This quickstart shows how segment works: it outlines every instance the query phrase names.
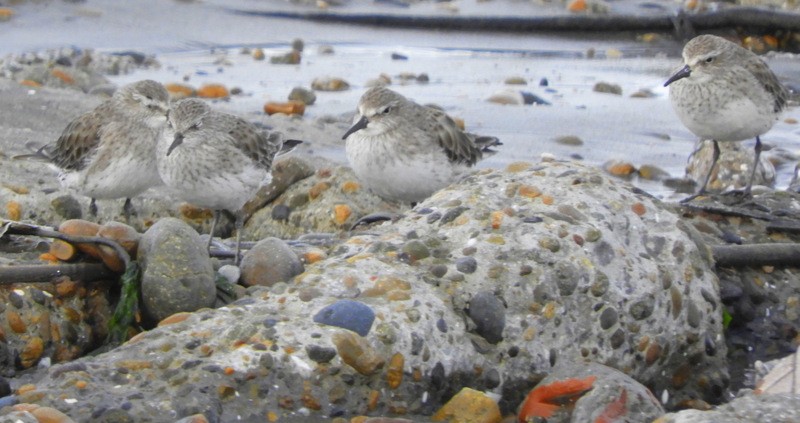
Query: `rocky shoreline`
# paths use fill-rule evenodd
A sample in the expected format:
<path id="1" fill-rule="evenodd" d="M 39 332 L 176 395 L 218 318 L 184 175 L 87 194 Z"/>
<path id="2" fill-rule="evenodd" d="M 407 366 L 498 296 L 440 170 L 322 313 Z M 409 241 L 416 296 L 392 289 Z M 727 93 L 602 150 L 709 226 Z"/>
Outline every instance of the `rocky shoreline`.
<path id="1" fill-rule="evenodd" d="M 313 158 L 303 151 L 276 166 L 286 182 L 263 206 L 254 207 L 242 239 L 257 241 L 238 270 L 206 255 L 193 228 L 206 233 L 211 214 L 171 200 L 168 193 L 153 189 L 137 201 L 138 216 L 130 225 L 144 236 L 138 255 L 143 265 L 143 306 L 153 328 L 104 354 L 85 356 L 105 339 L 107 319 L 118 295 L 111 281 L 92 282 L 62 278 L 51 283 L 3 285 L 0 330 L 0 373 L 10 384 L 8 393 L 0 389 L 0 421 L 313 421 L 390 415 L 415 421 L 479 411 L 446 403 L 486 404 L 488 422 L 512 417 L 533 387 L 551 387 L 539 400 L 572 392 L 556 389 L 561 381 L 572 381 L 580 387 L 571 416 L 560 410 L 551 421 L 600 418 L 606 412 L 637 421 L 707 421 L 733 414 L 748 422 L 747 413 L 772 413 L 772 421 L 798 421 L 798 395 L 733 397 L 738 389 L 752 386 L 741 369 L 756 361 L 781 357 L 795 349 L 800 317 L 800 287 L 795 266 L 716 267 L 711 256 L 715 245 L 797 242 L 798 195 L 791 192 L 762 192 L 751 207 L 720 206 L 720 198 L 692 208 L 663 203 L 599 169 L 572 162 L 515 163 L 502 170 L 481 170 L 409 210 L 384 202 L 362 189 L 349 169 Z M 59 191 L 54 175 L 41 164 L 11 159 L 57 136 L 69 119 L 99 103 L 99 98 L 68 90 L 26 86 L 5 79 L 0 82 L 0 156 L 0 212 L 4 218 L 51 226 L 83 215 L 84 199 Z M 238 282 L 248 286 L 238 288 L 238 300 L 218 308 L 207 298 L 190 313 L 178 312 L 173 299 L 193 299 L 198 286 L 175 282 L 201 280 L 207 291 L 219 274 Z M 36 263 L 47 248 L 45 241 L 3 236 L 0 266 Z M 308 122 L 277 117 L 263 118 L 269 126 L 335 137 L 348 122 Z M 403 213 L 397 221 L 349 230 L 357 218 L 376 211 Z M 119 219 L 119 204 L 103 202 L 97 221 L 102 224 Z M 715 410 L 683 412 L 662 416 L 665 411 L 727 404 Z M 165 239 L 177 245 L 161 249 Z"/>

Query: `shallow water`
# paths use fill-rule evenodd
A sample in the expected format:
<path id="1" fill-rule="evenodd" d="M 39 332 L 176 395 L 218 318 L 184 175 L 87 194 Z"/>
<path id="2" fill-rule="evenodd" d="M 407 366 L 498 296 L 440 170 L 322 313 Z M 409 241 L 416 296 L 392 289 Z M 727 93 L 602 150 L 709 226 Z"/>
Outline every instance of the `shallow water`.
<path id="1" fill-rule="evenodd" d="M 438 104 L 451 114 L 465 120 L 468 131 L 499 137 L 504 144 L 498 153 L 480 164 L 484 167 L 500 167 L 517 160 L 538 161 L 542 154 L 551 154 L 559 159 L 579 158 L 597 166 L 609 160 L 625 160 L 636 166 L 656 165 L 675 177 L 683 176 L 686 159 L 693 149 L 695 137 L 684 128 L 670 108 L 663 82 L 681 61 L 676 55 L 681 46 L 665 37 L 653 43 L 638 42 L 633 35 L 605 36 L 566 36 L 496 33 L 476 33 L 389 29 L 268 18 L 231 13 L 229 8 L 286 8 L 285 3 L 242 1 L 171 2 L 144 0 L 132 6 L 124 2 L 103 0 L 76 4 L 57 2 L 24 6 L 13 20 L 0 26 L 0 38 L 11 29 L 14 43 L 0 43 L 0 53 L 15 53 L 67 46 L 113 51 L 132 49 L 156 55 L 163 67 L 110 78 L 119 85 L 148 77 L 166 83 L 188 81 L 194 88 L 210 82 L 243 89 L 244 94 L 221 106 L 245 116 L 259 114 L 266 101 L 283 101 L 294 86 L 310 87 L 312 79 L 329 76 L 345 78 L 352 88 L 343 92 L 317 92 L 317 103 L 306 109 L 306 119 L 353 112 L 367 82 L 382 73 L 393 77 L 404 72 L 429 74 L 429 84 L 392 85 L 394 89 L 419 102 Z M 294 37 L 307 42 L 301 65 L 275 65 L 239 53 L 242 47 L 264 47 L 267 57 L 285 53 Z M 800 155 L 800 127 L 780 121 L 762 140 L 785 151 L 783 155 Z M 506 106 L 487 102 L 489 96 L 507 89 L 528 91 L 552 103 L 548 106 Z M 783 79 L 794 84 L 800 64 L 793 56 L 769 57 L 770 64 Z M 677 198 L 659 182 L 633 180 L 638 185 L 660 198 Z M 621 85 L 623 96 L 593 92 L 593 86 L 600 81 Z M 330 158 L 344 162 L 342 143 L 314 149 Z M 778 169 L 778 188 L 787 186 L 795 163 L 788 162 Z M 564 135 L 578 136 L 585 143 L 581 146 L 566 146 L 553 141 Z M 506 86 L 503 80 L 514 75 L 526 79 L 527 86 Z M 530 11 L 515 3 L 498 3 L 513 13 Z M 644 89 L 653 92 L 652 98 L 630 98 L 631 93 Z M 321 55 L 317 50 L 320 45 L 333 45 L 334 55 Z M 791 108 L 783 117 L 800 119 L 798 111 Z M 391 60 L 392 52 L 408 56 L 406 61 Z M 594 59 L 585 58 L 590 48 L 597 52 Z M 378 5 L 380 12 L 392 6 Z M 538 85 L 546 78 L 548 87 Z"/>

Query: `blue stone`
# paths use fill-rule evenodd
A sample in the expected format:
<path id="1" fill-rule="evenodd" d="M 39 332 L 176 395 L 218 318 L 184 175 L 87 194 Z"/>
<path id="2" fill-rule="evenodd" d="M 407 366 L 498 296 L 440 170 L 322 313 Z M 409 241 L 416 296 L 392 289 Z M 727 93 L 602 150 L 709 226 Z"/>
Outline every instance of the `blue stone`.
<path id="1" fill-rule="evenodd" d="M 369 332 L 375 317 L 373 310 L 368 306 L 360 302 L 351 300 L 340 300 L 325 307 L 316 314 L 313 318 L 314 322 L 344 328 L 355 332 L 362 336 L 366 336 Z"/>

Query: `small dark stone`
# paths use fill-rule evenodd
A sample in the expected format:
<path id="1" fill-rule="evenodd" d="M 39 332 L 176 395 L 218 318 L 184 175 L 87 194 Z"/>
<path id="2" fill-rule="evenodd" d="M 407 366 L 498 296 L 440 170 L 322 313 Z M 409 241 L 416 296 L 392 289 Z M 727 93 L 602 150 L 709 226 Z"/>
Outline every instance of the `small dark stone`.
<path id="1" fill-rule="evenodd" d="M 394 60 L 401 60 L 403 61 L 408 60 L 408 57 L 405 55 L 398 53 L 392 53 L 391 55 L 391 59 Z"/>
<path id="2" fill-rule="evenodd" d="M 538 216 L 530 216 L 522 219 L 523 222 L 526 223 L 538 223 L 543 222 L 543 218 L 542 218 Z"/>
<path id="3" fill-rule="evenodd" d="M 336 302 L 325 307 L 313 316 L 313 320 L 317 323 L 340 327 L 351 330 L 362 336 L 366 336 L 369 332 L 375 319 L 375 314 L 371 308 L 363 303 L 356 301 L 344 299 Z"/>
<path id="4" fill-rule="evenodd" d="M 417 82 L 422 83 L 428 83 L 430 79 L 427 73 L 420 73 L 417 77 Z"/>
<path id="5" fill-rule="evenodd" d="M 687 322 L 691 327 L 696 328 L 699 326 L 702 319 L 702 314 L 703 314 L 697 306 L 694 301 L 689 301 L 687 312 Z"/>
<path id="6" fill-rule="evenodd" d="M 146 55 L 140 52 L 132 51 L 121 51 L 123 52 L 112 53 L 110 54 L 118 56 L 129 57 L 138 65 L 140 65 L 144 63 L 146 59 Z"/>
<path id="7" fill-rule="evenodd" d="M 423 215 L 431 214 L 434 210 L 431 208 L 426 207 L 416 210 L 417 215 L 418 214 Z"/>
<path id="8" fill-rule="evenodd" d="M 272 220 L 283 221 L 287 221 L 291 213 L 291 209 L 287 206 L 282 204 L 277 204 L 279 205 L 274 206 L 271 213 Z"/>
<path id="9" fill-rule="evenodd" d="M 629 311 L 630 315 L 636 320 L 641 320 L 646 318 L 650 316 L 654 309 L 654 302 L 652 298 L 647 298 L 635 302 L 630 306 Z"/>
<path id="10" fill-rule="evenodd" d="M 188 350 L 192 350 L 196 348 L 202 344 L 202 340 L 198 339 L 194 339 L 194 340 L 187 342 L 184 346 L 184 348 Z"/>
<path id="11" fill-rule="evenodd" d="M 477 263 L 476 259 L 470 256 L 462 257 L 456 260 L 456 269 L 461 272 L 466 274 L 470 274 L 474 273 L 477 269 Z"/>
<path id="12" fill-rule="evenodd" d="M 492 368 L 487 372 L 485 374 L 485 385 L 487 389 L 492 389 L 500 385 L 501 381 L 500 374 L 496 369 Z"/>
<path id="13" fill-rule="evenodd" d="M 549 86 L 549 82 L 548 79 L 543 77 L 543 79 L 542 77 L 539 83 L 539 86 L 545 87 Z"/>
<path id="14" fill-rule="evenodd" d="M 608 329 L 616 324 L 618 320 L 618 314 L 615 308 L 611 307 L 606 307 L 603 311 L 600 316 L 600 320 L 601 328 L 605 330 Z"/>
<path id="15" fill-rule="evenodd" d="M 9 292 L 8 299 L 11 304 L 12 305 L 16 308 L 19 309 L 23 308 L 25 302 L 23 297 L 12 290 L 12 291 Z"/>
<path id="16" fill-rule="evenodd" d="M 618 348 L 624 343 L 625 339 L 625 332 L 620 328 L 618 328 L 610 338 L 610 344 L 614 349 Z"/>
<path id="17" fill-rule="evenodd" d="M 519 353 L 519 347 L 517 346 L 511 346 L 508 350 L 508 355 L 513 358 L 517 356 Z"/>
<path id="18" fill-rule="evenodd" d="M 31 298 L 37 303 L 41 305 L 45 305 L 46 302 L 48 297 L 44 294 L 44 292 L 40 290 L 35 288 L 31 288 L 30 290 Z"/>
<path id="19" fill-rule="evenodd" d="M 9 383 L 6 379 L 1 376 L 0 377 L 0 398 L 8 396 L 12 394 L 11 388 Z"/>
<path id="20" fill-rule="evenodd" d="M 67 67 L 72 67 L 72 60 L 68 57 L 64 56 L 60 56 L 57 60 L 56 58 L 55 64 Z"/>
<path id="21" fill-rule="evenodd" d="M 411 352 L 410 350 L 411 355 L 418 356 L 421 351 L 424 344 L 424 340 L 422 336 L 413 331 L 411 334 L 412 341 L 411 346 Z"/>
<path id="22" fill-rule="evenodd" d="M 743 242 L 743 238 L 738 235 L 729 231 L 724 230 L 722 231 L 722 235 L 721 237 L 722 241 L 728 244 L 734 244 L 741 245 Z"/>
<path id="23" fill-rule="evenodd" d="M 448 327 L 446 321 L 442 318 L 441 318 L 437 320 L 436 325 L 437 329 L 444 333 L 448 333 Z"/>
<path id="24" fill-rule="evenodd" d="M 333 348 L 320 346 L 316 345 L 307 345 L 305 348 L 307 354 L 309 358 L 318 363 L 327 363 L 331 360 L 337 355 L 337 351 Z"/>
<path id="25" fill-rule="evenodd" d="M 431 385 L 434 389 L 438 391 L 442 390 L 445 386 L 446 382 L 446 375 L 443 364 L 441 362 L 437 362 L 431 371 L 430 377 L 431 379 Z"/>
<path id="26" fill-rule="evenodd" d="M 78 219 L 82 218 L 82 209 L 78 200 L 74 197 L 70 195 L 62 195 L 52 200 L 51 204 L 56 214 L 66 219 Z"/>
<path id="27" fill-rule="evenodd" d="M 437 212 L 432 212 L 434 213 L 429 214 L 426 220 L 428 224 L 431 224 L 437 221 L 438 220 L 442 217 L 441 213 Z"/>
<path id="28" fill-rule="evenodd" d="M 533 267 L 529 265 L 525 264 L 526 265 L 521 265 L 520 268 L 519 275 L 521 276 L 525 276 L 531 274 L 533 270 Z"/>
<path id="29" fill-rule="evenodd" d="M 555 367 L 558 357 L 558 350 L 553 348 L 552 347 L 549 351 L 549 363 L 551 367 Z"/>
<path id="30" fill-rule="evenodd" d="M 471 298 L 469 303 L 468 314 L 471 319 L 476 325 L 476 332 L 489 342 L 495 344 L 502 341 L 505 324 L 505 307 L 502 301 L 489 291 L 480 291 Z"/>
<path id="31" fill-rule="evenodd" d="M 271 318 L 266 318 L 262 323 L 265 327 L 270 328 L 274 327 L 277 323 L 278 322 L 277 319 Z"/>
<path id="32" fill-rule="evenodd" d="M 447 210 L 441 218 L 440 225 L 443 225 L 451 222 L 460 216 L 464 211 L 468 210 L 468 208 L 463 206 L 454 207 Z"/>
<path id="33" fill-rule="evenodd" d="M 520 91 L 521 95 L 522 95 L 524 104 L 529 105 L 533 104 L 536 105 L 551 105 L 551 103 L 532 93 L 524 91 Z"/>
<path id="34" fill-rule="evenodd" d="M 439 278 L 443 277 L 447 272 L 448 270 L 447 266 L 441 264 L 437 264 L 430 267 L 430 273 L 436 277 Z"/>

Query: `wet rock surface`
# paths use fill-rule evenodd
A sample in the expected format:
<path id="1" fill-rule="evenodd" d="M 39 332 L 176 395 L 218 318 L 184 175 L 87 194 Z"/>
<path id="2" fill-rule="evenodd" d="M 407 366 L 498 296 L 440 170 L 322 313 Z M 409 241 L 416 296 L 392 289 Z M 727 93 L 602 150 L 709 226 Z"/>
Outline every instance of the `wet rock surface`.
<path id="1" fill-rule="evenodd" d="M 250 299 L 215 310 L 200 310 L 175 323 L 158 327 L 101 356 L 77 361 L 93 369 L 84 377 L 94 389 L 66 407 L 58 397 L 75 395 L 57 366 L 36 384 L 36 390 L 19 396 L 19 401 L 54 405 L 78 421 L 89 416 L 88 404 L 132 403 L 126 413 L 140 421 L 155 421 L 153 404 L 136 392 L 157 391 L 177 393 L 164 406 L 180 413 L 177 417 L 203 412 L 225 421 L 236 415 L 249 416 L 249 401 L 257 401 L 280 416 L 293 416 L 307 408 L 319 416 L 345 413 L 390 414 L 399 407 L 409 414 L 429 415 L 464 386 L 503 393 L 499 405 L 504 414 L 514 410 L 530 387 L 553 366 L 565 361 L 599 360 L 626 372 L 659 394 L 668 390 L 670 404 L 697 397 L 720 402 L 728 384 L 724 344 L 709 355 L 703 339 L 716 339 L 722 330 L 722 313 L 707 255 L 679 227 L 678 216 L 657 202 L 589 167 L 558 162 L 532 165 L 518 172 L 484 171 L 434 195 L 397 222 L 371 227 L 334 248 L 329 257 L 306 267 L 306 271 L 287 284 L 251 288 Z M 359 301 L 374 311 L 376 319 L 364 337 L 311 318 L 340 299 Z M 395 353 L 404 357 L 401 378 L 390 399 L 374 399 L 371 391 L 382 386 Z M 407 261 L 400 252 L 411 232 L 432 254 Z M 455 271 L 457 257 L 467 253 L 479 263 L 472 274 Z M 464 313 L 481 322 L 496 319 L 474 335 Z M 469 307 L 484 300 L 494 312 L 478 317 Z M 431 222 L 416 210 L 429 209 L 450 217 Z M 437 263 L 452 269 L 439 279 L 426 270 Z M 124 368 L 127 384 L 118 386 L 120 367 Z M 634 319 L 627 311 L 634 302 L 640 310 Z M 268 395 L 276 386 L 281 395 Z M 475 378 L 476 365 L 484 370 Z M 332 347 L 337 356 L 328 359 Z"/>

